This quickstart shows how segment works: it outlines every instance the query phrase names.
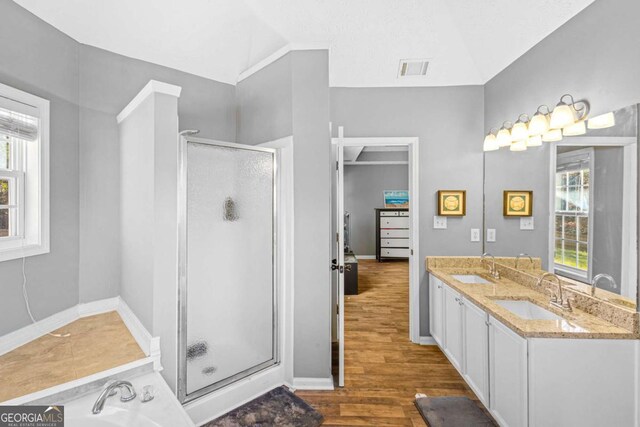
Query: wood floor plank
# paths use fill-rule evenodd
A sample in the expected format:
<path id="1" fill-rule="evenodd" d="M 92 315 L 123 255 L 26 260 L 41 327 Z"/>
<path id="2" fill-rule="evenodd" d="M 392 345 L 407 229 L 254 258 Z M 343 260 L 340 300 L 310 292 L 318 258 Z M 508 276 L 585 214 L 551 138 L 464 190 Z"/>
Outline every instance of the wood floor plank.
<path id="1" fill-rule="evenodd" d="M 486 412 L 483 406 L 462 378 L 437 346 L 423 346 L 411 343 L 409 339 L 409 286 L 408 263 L 404 261 L 379 263 L 374 260 L 359 260 L 359 295 L 345 297 L 345 387 L 329 391 L 296 391 L 299 395 L 323 414 L 326 426 L 426 426 L 413 402 L 416 393 L 422 393 L 432 396 L 466 396 L 473 400 Z"/>

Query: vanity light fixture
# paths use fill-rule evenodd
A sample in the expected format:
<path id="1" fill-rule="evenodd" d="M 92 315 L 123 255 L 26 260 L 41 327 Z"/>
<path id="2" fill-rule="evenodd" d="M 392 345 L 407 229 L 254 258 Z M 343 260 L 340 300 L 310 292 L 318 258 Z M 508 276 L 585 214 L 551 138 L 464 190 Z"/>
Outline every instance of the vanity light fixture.
<path id="1" fill-rule="evenodd" d="M 529 137 L 529 132 L 528 128 L 529 118 L 527 114 L 521 114 L 516 122 L 513 126 L 511 130 L 511 136 L 512 140 L 517 141 L 525 140 Z M 522 120 L 524 116 L 526 119 Z"/>
<path id="2" fill-rule="evenodd" d="M 510 151 L 516 151 L 514 152 L 521 151 L 526 151 L 527 149 L 527 140 L 525 139 L 523 140 L 515 141 L 511 143 L 510 147 Z"/>
<path id="3" fill-rule="evenodd" d="M 492 128 L 488 134 L 486 136 L 484 140 L 483 151 L 493 151 L 497 150 L 501 147 L 498 143 L 496 136 L 493 132 L 494 132 L 495 128 Z"/>
<path id="4" fill-rule="evenodd" d="M 550 123 L 550 129 L 560 129 L 571 125 L 581 120 L 585 120 L 589 111 L 589 103 L 583 100 L 575 101 L 572 95 L 568 94 L 563 95 L 551 114 Z M 565 98 L 571 99 L 569 105 L 565 101 Z"/>
<path id="5" fill-rule="evenodd" d="M 529 135 L 533 136 L 538 135 L 542 135 L 549 130 L 550 115 L 550 111 L 548 105 L 540 105 L 534 115 L 531 119 L 528 127 Z M 541 111 L 542 108 L 546 109 L 546 114 Z"/>
<path id="6" fill-rule="evenodd" d="M 511 122 L 505 121 L 502 126 L 498 132 L 496 137 L 498 145 L 501 147 L 506 147 L 511 145 L 512 139 L 510 130 L 512 126 L 507 127 L 508 124 L 512 124 Z"/>
<path id="7" fill-rule="evenodd" d="M 542 135 L 541 139 L 545 142 L 554 142 L 561 141 L 563 137 L 561 129 L 550 129 Z"/>
<path id="8" fill-rule="evenodd" d="M 615 125 L 615 117 L 613 112 L 609 112 L 589 119 L 587 125 L 588 129 L 603 129 L 611 127 Z"/>
<path id="9" fill-rule="evenodd" d="M 563 128 L 562 132 L 563 136 L 575 136 L 584 135 L 586 132 L 586 128 L 585 121 L 583 120 L 575 123 L 564 128 Z"/>
<path id="10" fill-rule="evenodd" d="M 542 146 L 542 137 L 539 135 L 533 135 L 535 136 L 530 136 L 527 140 L 527 147 L 535 147 Z"/>

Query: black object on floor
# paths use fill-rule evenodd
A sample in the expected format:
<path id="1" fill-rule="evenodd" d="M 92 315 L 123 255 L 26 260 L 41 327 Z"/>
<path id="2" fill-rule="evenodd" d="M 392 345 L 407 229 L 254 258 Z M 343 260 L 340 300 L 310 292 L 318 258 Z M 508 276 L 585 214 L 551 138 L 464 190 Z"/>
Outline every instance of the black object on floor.
<path id="1" fill-rule="evenodd" d="M 415 405 L 425 421 L 431 427 L 492 427 L 497 426 L 473 401 L 466 397 L 417 397 L 415 401 Z"/>
<path id="2" fill-rule="evenodd" d="M 206 424 L 201 427 L 241 427 L 250 426 L 263 427 L 272 426 L 295 427 L 316 427 L 322 424 L 323 416 L 303 400 L 283 386 L 274 389 L 263 395 Z"/>

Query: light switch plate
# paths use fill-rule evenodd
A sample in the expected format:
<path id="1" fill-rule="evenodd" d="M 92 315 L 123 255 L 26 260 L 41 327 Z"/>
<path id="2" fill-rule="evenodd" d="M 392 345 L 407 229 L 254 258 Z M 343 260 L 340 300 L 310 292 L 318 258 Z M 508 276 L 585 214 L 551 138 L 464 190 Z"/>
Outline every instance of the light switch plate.
<path id="1" fill-rule="evenodd" d="M 447 217 L 441 216 L 434 216 L 434 220 L 433 227 L 435 229 L 446 229 L 447 227 Z"/>
<path id="2" fill-rule="evenodd" d="M 478 229 L 471 229 L 471 242 L 479 242 L 480 240 L 480 230 Z"/>
<path id="3" fill-rule="evenodd" d="M 486 238 L 487 242 L 495 242 L 496 240 L 496 230 L 494 229 L 487 229 L 487 234 Z"/>
<path id="4" fill-rule="evenodd" d="M 521 217 L 520 220 L 520 230 L 534 230 L 534 218 L 532 217 Z"/>

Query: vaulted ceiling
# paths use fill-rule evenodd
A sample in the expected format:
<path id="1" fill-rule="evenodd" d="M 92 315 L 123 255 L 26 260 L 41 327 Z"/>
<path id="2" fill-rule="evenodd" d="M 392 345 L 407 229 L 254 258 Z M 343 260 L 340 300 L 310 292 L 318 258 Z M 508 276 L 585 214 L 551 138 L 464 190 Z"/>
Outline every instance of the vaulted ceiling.
<path id="1" fill-rule="evenodd" d="M 19 4 L 81 43 L 228 83 L 235 84 L 240 73 L 286 45 L 325 44 L 330 48 L 330 86 L 365 87 L 412 86 L 434 86 L 483 84 L 540 41 L 595 0 L 179 0 L 14 0 Z M 431 62 L 425 77 L 398 78 L 399 60 L 425 57 Z"/>

